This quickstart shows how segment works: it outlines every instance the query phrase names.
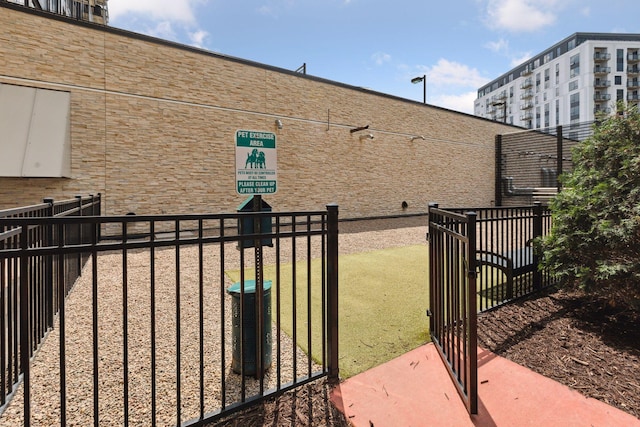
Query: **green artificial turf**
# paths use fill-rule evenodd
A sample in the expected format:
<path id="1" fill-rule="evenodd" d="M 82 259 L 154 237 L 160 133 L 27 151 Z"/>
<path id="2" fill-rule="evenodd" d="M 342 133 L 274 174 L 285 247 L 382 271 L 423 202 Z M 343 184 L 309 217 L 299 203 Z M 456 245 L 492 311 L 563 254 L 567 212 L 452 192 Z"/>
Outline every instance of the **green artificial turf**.
<path id="1" fill-rule="evenodd" d="M 340 377 L 347 378 L 378 365 L 417 347 L 429 340 L 428 320 L 425 314 L 428 304 L 428 250 L 425 244 L 339 256 L 339 359 Z M 308 353 L 308 314 L 311 307 L 311 353 L 315 361 L 321 361 L 322 350 L 321 307 L 322 296 L 320 287 L 321 273 L 321 260 L 311 260 L 311 276 L 307 275 L 307 261 L 296 263 L 295 284 L 296 316 L 296 342 Z M 293 337 L 293 307 L 294 293 L 292 264 L 282 264 L 280 270 L 280 287 L 277 286 L 276 266 L 264 266 L 264 279 L 272 281 L 272 321 L 276 323 L 277 301 L 276 295 L 280 294 L 281 329 Z M 228 271 L 228 276 L 235 281 L 239 280 L 240 271 Z M 245 271 L 246 279 L 254 277 L 252 268 Z M 311 301 L 309 304 L 308 291 L 309 282 L 311 286 Z"/>

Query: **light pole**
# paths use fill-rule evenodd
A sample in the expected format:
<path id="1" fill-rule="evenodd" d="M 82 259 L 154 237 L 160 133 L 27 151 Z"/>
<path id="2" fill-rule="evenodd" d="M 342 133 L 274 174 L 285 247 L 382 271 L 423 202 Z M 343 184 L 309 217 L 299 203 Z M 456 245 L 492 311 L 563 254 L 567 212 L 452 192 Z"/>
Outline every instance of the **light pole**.
<path id="1" fill-rule="evenodd" d="M 416 84 L 422 82 L 423 82 L 423 103 L 426 104 L 426 74 L 421 77 L 416 77 L 412 79 L 411 78 L 411 83 Z"/>
<path id="2" fill-rule="evenodd" d="M 501 106 L 503 111 L 503 123 L 507 124 L 506 123 L 506 119 L 507 119 L 506 115 L 507 111 L 507 106 L 506 101 L 497 101 L 499 102 L 494 102 L 492 103 L 494 107 Z M 495 118 L 493 119 L 496 121 L 497 121 Z"/>

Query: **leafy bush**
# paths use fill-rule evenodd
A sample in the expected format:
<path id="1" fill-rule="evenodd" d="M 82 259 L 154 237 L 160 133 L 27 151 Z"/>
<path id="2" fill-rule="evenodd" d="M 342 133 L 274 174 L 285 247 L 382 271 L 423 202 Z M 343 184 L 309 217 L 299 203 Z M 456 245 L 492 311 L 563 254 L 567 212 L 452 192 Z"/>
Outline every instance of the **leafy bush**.
<path id="1" fill-rule="evenodd" d="M 573 149 L 573 171 L 562 176 L 563 189 L 551 204 L 553 223 L 551 232 L 543 242 L 543 265 L 564 284 L 577 286 L 588 292 L 606 296 L 612 304 L 625 304 L 640 309 L 640 114 L 636 108 L 627 108 L 620 113 L 605 119 L 594 127 L 594 135 Z"/>

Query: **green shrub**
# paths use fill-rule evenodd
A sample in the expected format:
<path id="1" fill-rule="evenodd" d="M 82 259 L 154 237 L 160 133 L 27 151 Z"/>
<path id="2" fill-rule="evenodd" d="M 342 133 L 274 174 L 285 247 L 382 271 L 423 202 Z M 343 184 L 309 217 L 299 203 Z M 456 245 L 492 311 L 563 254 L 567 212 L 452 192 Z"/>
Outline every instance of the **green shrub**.
<path id="1" fill-rule="evenodd" d="M 605 119 L 594 127 L 594 135 L 573 149 L 573 171 L 562 176 L 563 189 L 551 204 L 553 220 L 551 232 L 543 242 L 543 265 L 564 284 L 579 287 L 590 293 L 606 296 L 611 303 L 640 308 L 640 114 L 636 108 L 625 108 L 620 113 Z"/>

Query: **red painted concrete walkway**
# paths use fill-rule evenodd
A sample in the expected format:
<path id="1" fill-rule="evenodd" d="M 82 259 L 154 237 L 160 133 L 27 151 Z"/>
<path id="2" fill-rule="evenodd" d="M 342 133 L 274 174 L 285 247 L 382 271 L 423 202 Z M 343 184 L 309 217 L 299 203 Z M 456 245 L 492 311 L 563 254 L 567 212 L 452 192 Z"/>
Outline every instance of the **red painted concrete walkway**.
<path id="1" fill-rule="evenodd" d="M 587 398 L 576 391 L 490 352 L 479 349 L 479 406 L 478 415 L 469 416 L 433 344 L 427 344 L 387 363 L 346 380 L 333 390 L 331 399 L 355 427 L 415 427 L 430 426 L 463 427 L 467 426 L 506 427 L 534 426 L 543 427 L 640 427 L 640 420 L 631 415 L 591 398 Z"/>

